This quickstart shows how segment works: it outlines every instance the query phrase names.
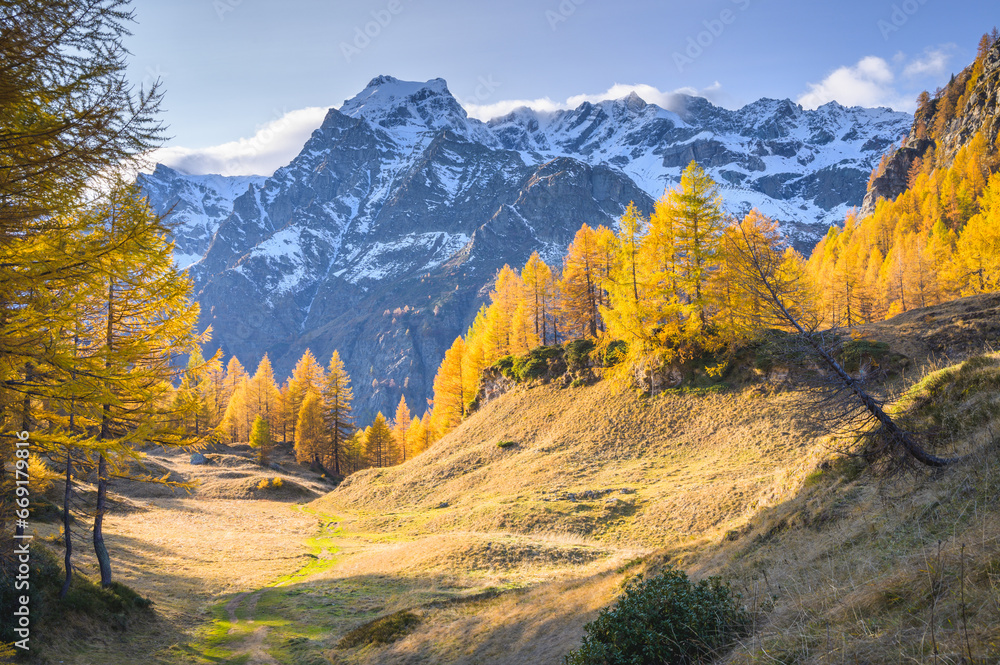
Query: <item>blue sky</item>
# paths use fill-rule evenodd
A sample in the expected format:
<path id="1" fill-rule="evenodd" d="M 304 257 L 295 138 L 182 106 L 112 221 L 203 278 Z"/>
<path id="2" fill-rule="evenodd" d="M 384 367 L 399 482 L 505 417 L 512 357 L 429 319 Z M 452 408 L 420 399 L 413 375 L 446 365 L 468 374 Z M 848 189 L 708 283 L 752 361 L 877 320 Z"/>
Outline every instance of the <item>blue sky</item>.
<path id="1" fill-rule="evenodd" d="M 909 112 L 919 90 L 936 88 L 972 60 L 980 36 L 1000 21 L 994 0 L 712 0 L 697 2 L 633 0 L 506 0 L 499 2 L 443 0 L 135 0 L 137 22 L 127 43 L 132 53 L 131 76 L 138 83 L 160 77 L 166 89 L 164 118 L 173 137 L 159 158 L 189 171 L 234 173 L 235 162 L 264 174 L 289 160 L 321 119 L 323 110 L 357 94 L 378 73 L 408 80 L 446 79 L 453 94 L 477 117 L 489 117 L 526 102 L 538 108 L 563 108 L 590 99 L 624 96 L 633 85 L 646 101 L 667 103 L 671 90 L 698 94 L 732 109 L 762 97 L 790 98 L 810 108 L 834 99 L 846 105 L 884 105 Z"/>

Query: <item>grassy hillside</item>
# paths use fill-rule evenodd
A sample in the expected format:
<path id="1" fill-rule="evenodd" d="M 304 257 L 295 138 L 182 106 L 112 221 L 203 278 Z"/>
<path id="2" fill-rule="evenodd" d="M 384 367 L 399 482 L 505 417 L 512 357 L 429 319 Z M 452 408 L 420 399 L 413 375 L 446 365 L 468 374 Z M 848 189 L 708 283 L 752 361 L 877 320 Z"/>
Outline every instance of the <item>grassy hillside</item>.
<path id="1" fill-rule="evenodd" d="M 584 387 L 521 386 L 484 407 L 430 450 L 398 467 L 363 471 L 326 495 L 323 481 L 278 452 L 281 469 L 262 469 L 237 448 L 215 451 L 207 465 L 191 465 L 186 456 L 154 449 L 146 460 L 159 474 L 200 483 L 192 496 L 121 484 L 106 530 L 119 579 L 153 601 L 153 614 L 121 632 L 76 617 L 50 629 L 46 647 L 33 662 L 189 664 L 557 663 L 581 642 L 585 628 L 633 576 L 675 564 L 696 578 L 719 574 L 729 578 L 754 616 L 753 634 L 719 660 L 728 663 L 988 663 L 1000 660 L 1000 459 L 1000 357 L 983 347 L 997 341 L 998 296 L 983 296 L 902 315 L 862 331 L 908 357 L 892 356 L 885 392 L 906 393 L 895 411 L 904 424 L 931 437 L 937 447 L 972 456 L 946 471 L 891 480 L 872 478 L 818 427 L 813 401 L 789 382 L 787 367 L 762 372 L 748 365 L 740 375 L 753 380 L 724 392 L 681 390 L 650 399 L 603 381 Z M 37 535 L 58 551 L 56 522 L 37 524 Z M 92 558 L 84 549 L 77 558 L 82 572 L 94 574 Z M 260 489 L 261 481 L 278 477 L 283 487 Z"/>
<path id="2" fill-rule="evenodd" d="M 767 390 L 718 394 L 668 394 L 649 400 L 632 393 L 622 394 L 607 381 L 594 386 L 562 389 L 552 386 L 521 387 L 491 403 L 425 454 L 400 467 L 364 471 L 350 477 L 338 490 L 317 501 L 317 505 L 334 511 L 348 508 L 358 514 L 358 527 L 414 536 L 445 531 L 485 531 L 510 530 L 526 533 L 569 533 L 609 543 L 647 548 L 713 537 L 744 524 L 755 511 L 787 495 L 814 465 L 818 432 L 804 414 L 801 397 L 793 393 L 770 395 Z"/>
<path id="3" fill-rule="evenodd" d="M 528 569 L 545 558 L 536 548 L 516 553 L 503 542 L 554 537 L 590 545 L 593 573 L 553 581 L 512 574 L 506 582 L 526 590 L 463 606 L 462 611 L 424 608 L 420 625 L 397 643 L 336 652 L 343 662 L 435 662 L 427 653 L 448 662 L 553 662 L 575 644 L 597 607 L 610 603 L 627 575 L 673 563 L 696 577 L 719 573 L 734 580 L 756 617 L 755 635 L 726 658 L 730 662 L 934 662 L 961 662 L 996 662 L 1000 652 L 1000 582 L 997 442 L 1000 359 L 992 354 L 953 368 L 943 354 L 971 355 L 996 338 L 996 297 L 986 296 L 913 312 L 865 329 L 867 337 L 887 340 L 910 356 L 888 390 L 910 390 L 899 417 L 949 449 L 972 453 L 971 459 L 941 473 L 894 480 L 873 479 L 816 425 L 812 400 L 788 385 L 772 385 L 764 375 L 757 384 L 722 394 L 668 393 L 651 400 L 615 389 L 607 382 L 577 389 L 542 385 L 520 387 L 482 409 L 430 451 L 397 468 L 363 471 L 314 504 L 318 509 L 354 515 L 351 529 L 397 541 L 394 559 L 413 570 L 442 566 L 500 569 L 513 558 Z"/>

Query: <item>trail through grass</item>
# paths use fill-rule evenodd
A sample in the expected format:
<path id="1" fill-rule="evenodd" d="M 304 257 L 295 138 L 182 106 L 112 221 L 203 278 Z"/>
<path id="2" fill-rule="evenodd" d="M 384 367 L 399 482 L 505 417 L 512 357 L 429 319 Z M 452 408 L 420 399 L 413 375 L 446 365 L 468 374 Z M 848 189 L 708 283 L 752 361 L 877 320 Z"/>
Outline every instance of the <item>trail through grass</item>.
<path id="1" fill-rule="evenodd" d="M 200 632 L 201 639 L 184 649 L 198 659 L 193 662 L 216 663 L 244 663 L 248 665 L 283 663 L 326 663 L 318 649 L 308 648 L 312 638 L 322 634 L 322 628 L 304 622 L 313 618 L 293 601 L 301 592 L 296 588 L 311 577 L 328 569 L 335 563 L 341 531 L 337 517 L 320 513 L 304 505 L 297 505 L 294 509 L 313 515 L 319 520 L 319 531 L 304 542 L 308 550 L 309 561 L 297 571 L 280 577 L 271 584 L 256 591 L 239 593 L 227 600 L 216 603 L 210 610 L 212 622 Z"/>

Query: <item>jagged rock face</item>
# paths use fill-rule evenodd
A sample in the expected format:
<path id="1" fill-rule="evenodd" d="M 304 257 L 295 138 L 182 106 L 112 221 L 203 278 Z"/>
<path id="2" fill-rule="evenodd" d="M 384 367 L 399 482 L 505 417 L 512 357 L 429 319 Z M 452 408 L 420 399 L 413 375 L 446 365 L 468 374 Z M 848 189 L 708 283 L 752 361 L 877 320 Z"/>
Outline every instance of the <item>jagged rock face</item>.
<path id="1" fill-rule="evenodd" d="M 922 158 L 934 146 L 935 142 L 929 139 L 912 139 L 908 138 L 899 149 L 894 152 L 882 174 L 872 180 L 865 195 L 860 213 L 862 217 L 873 213 L 879 200 L 892 200 L 907 189 L 909 185 L 909 175 L 914 162 Z"/>
<path id="2" fill-rule="evenodd" d="M 986 56 L 982 73 L 973 89 L 966 99 L 963 107 L 949 126 L 943 141 L 943 147 L 949 157 L 954 155 L 959 149 L 970 141 L 977 132 L 983 131 L 989 145 L 995 145 L 1000 131 L 1000 42 L 995 42 Z"/>
<path id="3" fill-rule="evenodd" d="M 666 187 L 673 187 L 692 158 L 700 161 L 723 186 L 722 193 L 734 214 L 756 207 L 782 221 L 793 239 L 806 248 L 863 195 L 865 179 L 882 148 L 909 126 L 910 117 L 882 109 L 846 109 L 833 103 L 811 113 L 788 101 L 762 100 L 736 112 L 688 97 L 680 114 L 647 104 L 635 95 L 549 115 L 523 109 L 485 124 L 468 117 L 440 79 L 416 84 L 380 76 L 356 97 L 330 112 L 295 159 L 268 178 L 225 179 L 218 176 L 186 176 L 161 166 L 140 180 L 155 209 L 179 215 L 178 252 L 186 258 L 202 252 L 191 269 L 205 325 L 212 324 L 215 343 L 251 368 L 268 352 L 278 376 L 286 376 L 307 346 L 325 363 L 337 348 L 354 380 L 361 423 L 380 410 L 390 415 L 402 394 L 418 414 L 422 410 L 444 350 L 468 327 L 504 263 L 520 267 L 534 251 L 556 264 L 581 223 L 614 225 L 631 201 L 647 213 Z"/>
<path id="4" fill-rule="evenodd" d="M 995 145 L 1000 131 L 1000 41 L 993 44 L 986 56 L 980 77 L 960 109 L 956 109 L 955 117 L 947 126 L 945 133 L 937 141 L 919 136 L 915 125 L 901 145 L 890 157 L 882 174 L 873 180 L 866 195 L 860 212 L 862 217 L 874 212 L 876 204 L 880 199 L 893 200 L 908 189 L 908 176 L 913 163 L 933 148 L 949 160 L 981 130 L 984 134 L 988 145 Z M 919 111 L 925 126 L 933 125 L 937 105 L 933 100 L 926 108 Z"/>
<path id="5" fill-rule="evenodd" d="M 700 98 L 682 98 L 684 105 L 678 114 L 641 101 L 634 93 L 625 99 L 583 104 L 575 110 L 546 114 L 520 109 L 486 124 L 503 147 L 518 151 L 537 161 L 564 155 L 594 164 L 602 163 L 622 171 L 654 199 L 679 181 L 680 172 L 694 159 L 720 183 L 728 210 L 738 215 L 755 207 L 778 220 L 815 226 L 791 238 L 801 249 L 809 249 L 831 224 L 842 220 L 849 208 L 861 204 L 868 175 L 886 147 L 910 129 L 911 117 L 883 109 L 844 108 L 834 102 L 809 112 L 790 101 L 763 99 L 735 111 L 719 108 Z"/>
<path id="6" fill-rule="evenodd" d="M 261 186 L 267 178 L 263 176 L 252 176 L 186 175 L 157 163 L 153 174 L 139 174 L 138 182 L 160 214 L 170 213 L 168 218 L 172 228 L 172 236 L 175 243 L 174 259 L 179 267 L 186 268 L 203 258 L 218 227 L 232 212 L 235 199 L 245 193 L 251 185 Z"/>

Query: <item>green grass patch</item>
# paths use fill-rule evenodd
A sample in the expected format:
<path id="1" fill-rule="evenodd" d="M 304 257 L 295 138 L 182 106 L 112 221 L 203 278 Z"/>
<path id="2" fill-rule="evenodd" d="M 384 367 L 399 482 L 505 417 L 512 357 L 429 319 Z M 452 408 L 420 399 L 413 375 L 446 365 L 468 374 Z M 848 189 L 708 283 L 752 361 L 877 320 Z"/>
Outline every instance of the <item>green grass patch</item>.
<path id="1" fill-rule="evenodd" d="M 514 447 L 517 445 L 517 442 L 510 440 L 502 440 L 497 442 L 496 446 L 502 449 L 506 449 Z"/>
<path id="2" fill-rule="evenodd" d="M 973 357 L 962 363 L 930 373 L 908 390 L 895 409 L 904 425 L 916 430 L 940 430 L 957 437 L 971 432 L 993 421 L 1000 412 L 1000 352 Z"/>
<path id="3" fill-rule="evenodd" d="M 319 532 L 305 541 L 310 557 L 306 564 L 296 572 L 279 578 L 261 594 L 254 609 L 253 624 L 247 622 L 246 609 L 247 597 L 236 610 L 238 623 L 232 624 L 226 606 L 230 598 L 211 607 L 212 622 L 200 632 L 200 643 L 190 646 L 208 661 L 223 661 L 227 663 L 248 662 L 249 656 L 235 656 L 232 648 L 261 626 L 270 626 L 274 634 L 269 636 L 268 642 L 278 654 L 287 656 L 283 662 L 298 663 L 311 663 L 303 654 L 284 653 L 284 641 L 295 638 L 308 639 L 326 634 L 329 629 L 310 621 L 298 621 L 304 613 L 291 601 L 304 591 L 284 588 L 288 584 L 301 581 L 336 564 L 337 538 L 341 533 L 336 516 L 323 514 L 308 506 L 300 505 L 295 508 L 316 516 L 319 521 Z M 325 550 L 327 557 L 321 556 Z"/>
<path id="4" fill-rule="evenodd" d="M 288 661 L 299 665 L 329 665 L 329 660 L 322 654 L 323 644 L 305 637 L 291 637 L 280 643 L 275 650 L 276 655 L 287 657 Z"/>
<path id="5" fill-rule="evenodd" d="M 61 605 L 65 610 L 78 612 L 100 620 L 104 622 L 124 628 L 129 616 L 136 612 L 148 610 L 152 605 L 152 601 L 144 598 L 127 586 L 115 581 L 108 587 L 101 587 L 82 576 L 76 575 L 65 599 L 61 600 Z"/>
<path id="6" fill-rule="evenodd" d="M 671 388 L 663 390 L 659 395 L 711 395 L 724 393 L 730 389 L 729 385 L 723 382 L 711 385 L 702 386 L 694 385 Z"/>

